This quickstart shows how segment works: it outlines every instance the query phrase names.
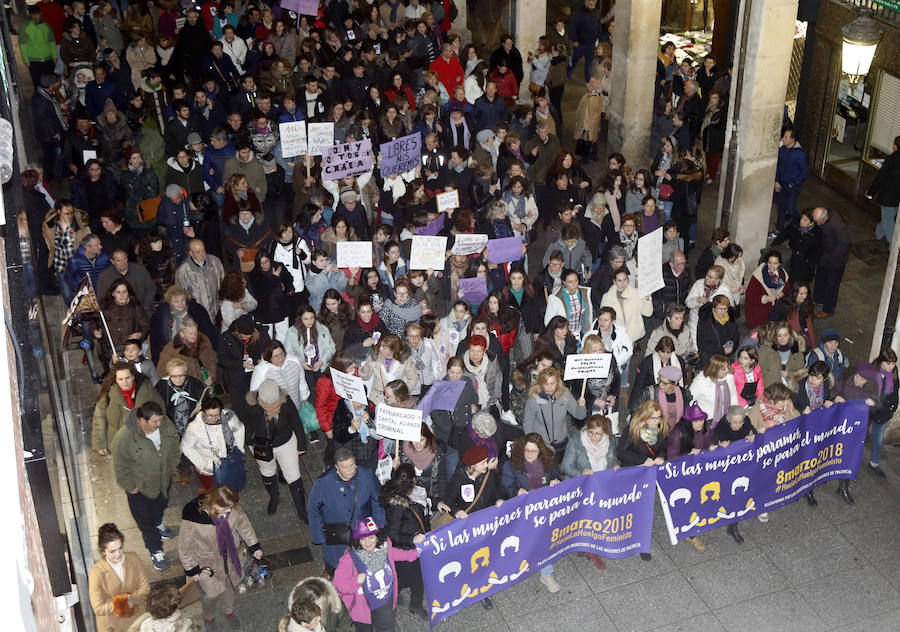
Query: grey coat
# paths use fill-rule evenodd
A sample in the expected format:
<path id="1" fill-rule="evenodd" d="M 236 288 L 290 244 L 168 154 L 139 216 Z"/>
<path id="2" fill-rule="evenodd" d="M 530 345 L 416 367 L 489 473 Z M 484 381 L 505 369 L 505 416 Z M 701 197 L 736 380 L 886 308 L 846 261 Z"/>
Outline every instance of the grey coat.
<path id="1" fill-rule="evenodd" d="M 546 399 L 539 394 L 531 397 L 526 401 L 523 428 L 524 434 L 535 433 L 540 435 L 548 445 L 557 446 L 566 442 L 569 432 L 567 420 L 569 415 L 576 419 L 583 419 L 586 415 L 586 409 L 584 405 L 579 405 L 574 397 L 569 391 L 560 397 L 555 397 L 551 400 Z"/>
<path id="2" fill-rule="evenodd" d="M 580 237 L 571 251 L 567 248 L 561 237 L 551 243 L 545 252 L 543 259 L 543 264 L 546 268 L 548 264 L 552 253 L 557 250 L 562 251 L 564 262 L 564 268 L 568 268 L 580 273 L 582 264 L 586 271 L 590 271 L 592 266 L 592 256 L 584 240 Z"/>
<path id="3" fill-rule="evenodd" d="M 563 475 L 567 478 L 573 478 L 581 475 L 584 470 L 588 469 L 592 469 L 589 457 L 582 440 L 581 431 L 577 431 L 570 435 L 561 467 Z M 610 441 L 606 459 L 606 469 L 611 469 L 618 464 L 618 460 L 616 456 L 616 446 L 615 437 L 610 437 Z"/>

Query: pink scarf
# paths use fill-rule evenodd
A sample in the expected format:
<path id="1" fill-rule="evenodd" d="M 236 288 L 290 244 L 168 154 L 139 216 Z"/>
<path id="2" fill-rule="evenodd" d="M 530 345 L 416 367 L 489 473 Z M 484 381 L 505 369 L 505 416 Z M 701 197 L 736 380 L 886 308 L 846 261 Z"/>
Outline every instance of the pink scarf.
<path id="1" fill-rule="evenodd" d="M 669 403 L 666 395 L 660 387 L 658 392 L 658 400 L 670 429 L 674 428 L 684 414 L 684 402 L 681 388 L 676 386 L 675 391 L 675 400 L 674 404 Z"/>

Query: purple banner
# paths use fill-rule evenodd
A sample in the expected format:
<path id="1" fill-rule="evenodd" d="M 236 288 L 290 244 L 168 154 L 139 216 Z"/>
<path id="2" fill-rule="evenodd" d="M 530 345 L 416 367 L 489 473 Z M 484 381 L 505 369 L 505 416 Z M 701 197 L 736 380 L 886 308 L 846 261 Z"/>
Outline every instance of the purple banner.
<path id="1" fill-rule="evenodd" d="M 605 471 L 564 481 L 553 487 L 544 487 L 506 501 L 500 506 L 479 511 L 428 534 L 426 540 L 418 546 L 432 625 L 473 604 L 504 590 L 566 555 L 577 552 L 593 553 L 606 558 L 622 558 L 650 551 L 656 469 L 644 467 L 632 467 L 613 471 Z"/>
<path id="2" fill-rule="evenodd" d="M 796 501 L 819 484 L 835 478 L 855 478 L 861 461 L 867 429 L 868 409 L 863 401 L 853 401 L 814 411 L 768 430 L 750 442 L 738 441 L 729 446 L 678 459 L 659 467 L 657 480 L 660 498 L 672 543 L 721 526 L 741 521 Z"/>
<path id="3" fill-rule="evenodd" d="M 461 298 L 471 305 L 477 305 L 484 301 L 487 296 L 487 292 L 486 277 L 476 277 L 472 278 L 459 278 L 458 283 L 459 290 L 464 294 Z"/>
<path id="4" fill-rule="evenodd" d="M 287 10 L 304 15 L 316 16 L 318 12 L 319 2 L 318 0 L 281 0 L 280 5 L 283 10 Z"/>
<path id="5" fill-rule="evenodd" d="M 464 380 L 442 380 L 434 383 L 425 396 L 419 403 L 416 408 L 422 411 L 424 416 L 429 415 L 432 410 L 442 410 L 453 411 L 459 398 L 464 390 L 465 384 Z"/>
<path id="6" fill-rule="evenodd" d="M 326 181 L 336 180 L 346 177 L 359 175 L 367 171 L 371 168 L 373 160 L 371 149 L 371 140 L 367 138 L 360 141 L 335 145 L 322 149 L 322 179 Z"/>
<path id="7" fill-rule="evenodd" d="M 442 212 L 435 220 L 423 227 L 416 229 L 415 234 L 421 236 L 436 236 L 440 231 L 444 229 L 444 220 L 445 216 Z"/>
<path id="8" fill-rule="evenodd" d="M 380 168 L 382 177 L 386 178 L 393 174 L 399 174 L 414 168 L 420 164 L 422 146 L 420 132 L 415 133 L 386 142 L 381 144 L 379 150 L 381 157 Z"/>
<path id="9" fill-rule="evenodd" d="M 496 264 L 504 263 L 523 259 L 522 246 L 522 237 L 512 237 L 496 239 L 492 239 L 487 242 L 487 253 L 489 263 Z"/>

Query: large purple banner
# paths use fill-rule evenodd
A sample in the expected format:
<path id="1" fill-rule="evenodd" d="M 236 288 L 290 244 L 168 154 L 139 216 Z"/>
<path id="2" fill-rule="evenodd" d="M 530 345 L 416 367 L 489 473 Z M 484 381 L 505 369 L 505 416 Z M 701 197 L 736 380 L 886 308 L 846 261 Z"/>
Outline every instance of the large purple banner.
<path id="1" fill-rule="evenodd" d="M 768 430 L 750 442 L 738 441 L 726 447 L 675 460 L 659 467 L 657 480 L 661 503 L 672 542 L 767 512 L 797 500 L 821 483 L 837 478 L 855 478 L 861 461 L 868 423 L 868 409 L 863 401 L 852 401 L 814 411 Z"/>
<path id="2" fill-rule="evenodd" d="M 569 553 L 586 552 L 609 558 L 622 558 L 650 550 L 656 473 L 656 468 L 633 467 L 612 471 L 605 471 L 564 481 L 555 486 L 542 488 L 504 502 L 502 506 L 481 510 L 428 534 L 427 539 L 418 546 L 432 625 L 477 602 L 510 587 Z"/>

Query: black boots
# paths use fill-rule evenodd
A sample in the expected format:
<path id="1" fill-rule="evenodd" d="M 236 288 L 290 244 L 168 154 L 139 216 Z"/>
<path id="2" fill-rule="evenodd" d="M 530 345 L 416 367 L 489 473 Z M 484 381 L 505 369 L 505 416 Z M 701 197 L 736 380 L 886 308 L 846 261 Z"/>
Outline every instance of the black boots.
<path id="1" fill-rule="evenodd" d="M 309 524 L 306 502 L 306 498 L 302 478 L 289 484 L 289 488 L 293 502 L 294 503 L 298 518 L 303 523 Z"/>
<path id="2" fill-rule="evenodd" d="M 744 539 L 738 528 L 738 523 L 734 523 L 727 526 L 727 532 L 734 540 L 738 544 L 744 544 Z"/>
<path id="3" fill-rule="evenodd" d="M 849 479 L 840 479 L 838 483 L 838 488 L 836 493 L 849 505 L 853 505 L 855 502 L 849 492 Z"/>
<path id="4" fill-rule="evenodd" d="M 276 476 L 268 477 L 264 476 L 262 477 L 265 488 L 269 496 L 269 502 L 267 508 L 267 515 L 274 515 L 277 510 L 279 499 L 279 488 L 278 481 Z"/>
<path id="5" fill-rule="evenodd" d="M 810 507 L 816 507 L 817 505 L 817 501 L 812 490 L 809 493 L 805 495 L 805 497 Z"/>

